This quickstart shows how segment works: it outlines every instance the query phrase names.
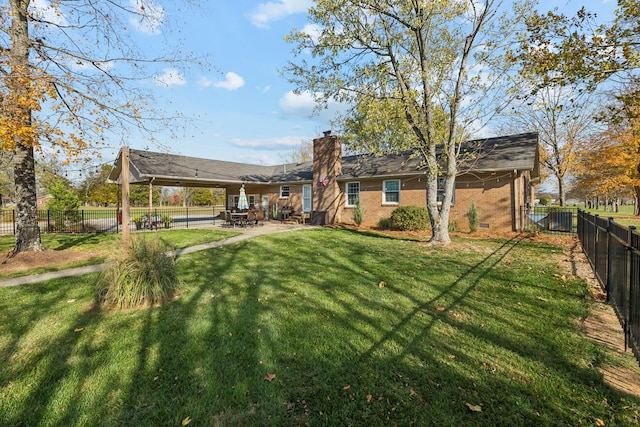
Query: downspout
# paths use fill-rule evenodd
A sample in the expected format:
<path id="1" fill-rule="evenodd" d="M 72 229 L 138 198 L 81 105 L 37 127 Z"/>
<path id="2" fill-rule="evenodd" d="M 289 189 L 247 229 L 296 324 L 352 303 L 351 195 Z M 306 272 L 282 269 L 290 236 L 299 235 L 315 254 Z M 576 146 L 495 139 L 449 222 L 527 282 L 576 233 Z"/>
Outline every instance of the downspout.
<path id="1" fill-rule="evenodd" d="M 520 213 L 519 200 L 518 195 L 519 195 L 517 182 L 518 178 L 517 170 L 514 169 L 513 174 L 514 174 L 513 183 L 513 198 L 514 220 L 514 229 L 518 232 L 522 231 L 520 228 Z"/>

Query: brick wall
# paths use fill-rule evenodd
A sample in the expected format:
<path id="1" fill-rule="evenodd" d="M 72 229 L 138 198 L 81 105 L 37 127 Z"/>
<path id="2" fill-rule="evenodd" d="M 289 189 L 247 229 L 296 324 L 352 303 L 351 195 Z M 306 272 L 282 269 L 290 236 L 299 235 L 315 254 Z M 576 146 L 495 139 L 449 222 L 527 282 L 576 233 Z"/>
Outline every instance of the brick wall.
<path id="1" fill-rule="evenodd" d="M 469 231 L 468 214 L 472 201 L 475 201 L 480 221 L 483 228 L 495 229 L 503 231 L 513 230 L 515 214 L 512 203 L 513 189 L 513 173 L 504 173 L 460 176 L 456 179 L 455 201 L 451 209 L 450 220 L 455 222 L 459 231 Z M 365 210 L 363 226 L 376 226 L 381 218 L 389 218 L 392 212 L 399 206 L 419 206 L 426 207 L 426 185 L 424 177 L 408 177 L 400 180 L 400 204 L 384 205 L 382 201 L 382 180 L 378 179 L 347 181 L 360 183 L 360 201 Z M 340 182 L 341 196 L 341 215 L 344 223 L 353 223 L 353 217 L 352 208 L 345 207 L 345 192 L 346 182 Z M 522 185 L 522 179 L 517 182 Z"/>

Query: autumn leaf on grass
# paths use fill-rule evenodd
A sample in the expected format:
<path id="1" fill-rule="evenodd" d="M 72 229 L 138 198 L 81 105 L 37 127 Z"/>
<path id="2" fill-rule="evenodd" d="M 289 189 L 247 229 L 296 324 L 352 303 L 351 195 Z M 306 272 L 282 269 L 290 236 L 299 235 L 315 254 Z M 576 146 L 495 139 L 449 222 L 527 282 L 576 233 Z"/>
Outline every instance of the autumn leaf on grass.
<path id="1" fill-rule="evenodd" d="M 84 327 L 78 327 L 74 329 L 74 332 L 80 332 L 84 330 Z"/>
<path id="2" fill-rule="evenodd" d="M 466 405 L 471 412 L 482 412 L 482 409 L 480 405 L 473 405 L 467 402 Z"/>
<path id="3" fill-rule="evenodd" d="M 350 389 L 350 385 L 345 385 L 343 388 L 343 390 L 348 390 Z"/>
<path id="4" fill-rule="evenodd" d="M 548 302 L 548 299 L 544 298 L 545 297 L 538 296 L 537 299 L 544 302 Z"/>
<path id="5" fill-rule="evenodd" d="M 270 374 L 265 375 L 264 380 L 267 381 L 271 382 L 272 380 L 276 378 L 276 374 L 272 373 L 268 373 Z"/>
<path id="6" fill-rule="evenodd" d="M 387 285 L 386 284 L 384 281 L 380 281 L 378 285 L 380 289 L 381 288 L 383 288 Z"/>
<path id="7" fill-rule="evenodd" d="M 604 427 L 605 425 L 604 421 L 598 418 L 595 418 L 595 422 L 598 427 Z"/>
<path id="8" fill-rule="evenodd" d="M 182 420 L 181 425 L 184 426 L 188 425 L 191 421 L 190 417 L 188 416 Z"/>
<path id="9" fill-rule="evenodd" d="M 436 306 L 436 310 L 439 311 L 445 311 L 446 309 L 446 307 L 442 306 Z"/>
<path id="10" fill-rule="evenodd" d="M 370 394 L 368 394 L 367 397 L 367 403 L 370 403 L 372 399 L 372 395 Z"/>

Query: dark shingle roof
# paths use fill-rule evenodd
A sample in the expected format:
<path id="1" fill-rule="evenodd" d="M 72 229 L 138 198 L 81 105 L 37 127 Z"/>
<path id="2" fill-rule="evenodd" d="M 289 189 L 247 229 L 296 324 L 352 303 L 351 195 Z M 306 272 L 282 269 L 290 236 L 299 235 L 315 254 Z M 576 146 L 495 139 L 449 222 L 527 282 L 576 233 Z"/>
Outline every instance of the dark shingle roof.
<path id="1" fill-rule="evenodd" d="M 467 154 L 460 163 L 459 172 L 472 170 L 476 172 L 487 172 L 519 170 L 532 170 L 535 177 L 539 173 L 538 157 L 538 133 L 526 133 L 517 135 L 480 139 L 468 141 L 463 145 L 463 149 Z M 421 157 L 413 156 L 411 151 L 381 156 L 367 155 L 359 155 L 343 157 L 341 179 L 412 175 L 425 170 Z"/>
<path id="2" fill-rule="evenodd" d="M 147 182 L 152 178 L 155 185 L 172 186 L 199 186 L 210 187 L 214 183 L 224 184 L 255 183 L 259 184 L 309 182 L 313 180 L 313 163 L 309 162 L 271 166 L 265 166 L 192 157 L 131 149 L 130 153 L 131 175 L 131 182 Z M 531 170 L 533 177 L 537 177 L 539 172 L 538 157 L 538 137 L 536 133 L 524 134 L 474 140 L 465 144 L 466 150 L 471 154 L 459 170 L 463 171 L 470 169 L 477 172 L 489 172 L 507 170 Z M 346 156 L 342 158 L 342 173 L 337 179 L 367 178 L 411 175 L 424 172 L 420 158 L 411 156 L 409 152 L 381 156 L 367 155 Z M 117 182 L 120 175 L 121 167 L 119 154 L 117 163 L 109 176 L 110 182 Z"/>

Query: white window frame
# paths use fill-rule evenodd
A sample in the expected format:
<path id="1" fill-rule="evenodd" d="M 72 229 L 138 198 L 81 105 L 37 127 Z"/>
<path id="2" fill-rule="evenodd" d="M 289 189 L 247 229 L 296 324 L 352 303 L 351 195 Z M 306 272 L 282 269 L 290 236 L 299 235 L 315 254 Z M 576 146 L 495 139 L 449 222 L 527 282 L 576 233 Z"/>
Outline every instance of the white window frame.
<path id="1" fill-rule="evenodd" d="M 382 183 L 382 203 L 386 205 L 399 205 L 400 203 L 401 181 L 398 179 L 394 179 L 392 180 L 384 180 Z M 391 182 L 397 183 L 397 190 L 393 190 L 393 194 L 397 193 L 397 201 L 387 201 L 387 193 L 391 193 L 392 191 L 387 190 L 386 185 Z"/>
<path id="2" fill-rule="evenodd" d="M 290 186 L 288 185 L 281 185 L 280 187 L 280 191 L 279 198 L 282 199 L 288 199 L 290 196 Z M 286 196 L 285 193 L 285 188 L 286 190 Z"/>
<path id="3" fill-rule="evenodd" d="M 444 177 L 440 177 L 439 179 L 438 177 L 437 194 L 437 201 L 438 205 L 441 205 L 444 197 L 444 187 L 445 179 Z M 452 194 L 451 199 L 451 204 L 455 204 L 455 179 L 454 182 Z"/>
<path id="4" fill-rule="evenodd" d="M 350 196 L 355 195 L 356 197 L 356 201 L 360 198 L 360 182 L 356 181 L 352 181 L 354 182 L 349 182 L 345 183 L 345 206 L 348 207 L 353 207 L 357 206 L 355 200 L 353 204 L 349 202 Z M 349 192 L 351 184 L 352 185 L 357 185 L 357 193 L 351 193 Z"/>

